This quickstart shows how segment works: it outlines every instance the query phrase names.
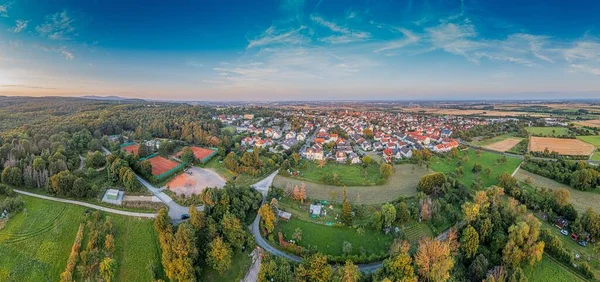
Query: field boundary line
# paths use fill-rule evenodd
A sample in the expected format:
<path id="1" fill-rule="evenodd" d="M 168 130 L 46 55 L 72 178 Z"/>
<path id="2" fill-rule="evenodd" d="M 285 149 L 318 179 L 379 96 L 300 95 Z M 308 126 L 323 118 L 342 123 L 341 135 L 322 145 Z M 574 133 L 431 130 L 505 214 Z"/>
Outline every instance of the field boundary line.
<path id="1" fill-rule="evenodd" d="M 146 218 L 155 218 L 157 214 L 153 213 L 144 213 L 124 211 L 105 207 L 79 201 L 65 199 L 36 194 L 16 189 L 12 189 L 16 192 L 24 195 L 43 199 L 53 201 L 82 206 L 102 211 L 110 213 L 128 216 Z"/>

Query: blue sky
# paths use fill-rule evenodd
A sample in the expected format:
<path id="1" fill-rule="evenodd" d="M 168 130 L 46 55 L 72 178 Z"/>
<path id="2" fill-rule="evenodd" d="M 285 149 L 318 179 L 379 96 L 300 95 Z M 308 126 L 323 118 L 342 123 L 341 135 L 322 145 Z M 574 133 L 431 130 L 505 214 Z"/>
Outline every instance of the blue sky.
<path id="1" fill-rule="evenodd" d="M 247 1 L 108 1 L 92 0 L 84 1 L 0 0 L 0 95 L 108 95 L 175 100 L 304 100 L 327 99 L 510 99 L 600 98 L 600 1 L 592 0 L 505 1 L 477 0 L 329 1 L 325 0 Z"/>

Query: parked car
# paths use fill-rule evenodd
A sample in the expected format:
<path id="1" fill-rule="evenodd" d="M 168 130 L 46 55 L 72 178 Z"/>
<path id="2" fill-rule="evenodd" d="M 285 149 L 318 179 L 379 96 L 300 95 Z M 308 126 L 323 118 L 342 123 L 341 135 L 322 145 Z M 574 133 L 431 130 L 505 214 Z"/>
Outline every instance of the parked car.
<path id="1" fill-rule="evenodd" d="M 566 236 L 570 234 L 569 233 L 567 230 L 563 229 L 560 231 L 561 234 Z"/>
<path id="2" fill-rule="evenodd" d="M 587 245 L 587 241 L 579 241 L 578 244 L 584 247 L 588 246 Z"/>
<path id="3" fill-rule="evenodd" d="M 189 214 L 182 214 L 181 216 L 181 220 L 185 220 L 190 218 Z"/>

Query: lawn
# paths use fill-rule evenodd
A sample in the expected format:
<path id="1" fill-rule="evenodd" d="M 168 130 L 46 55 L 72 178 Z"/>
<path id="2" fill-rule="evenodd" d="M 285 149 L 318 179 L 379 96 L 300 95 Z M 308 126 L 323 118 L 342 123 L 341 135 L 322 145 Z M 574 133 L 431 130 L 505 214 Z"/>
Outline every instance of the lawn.
<path id="1" fill-rule="evenodd" d="M 391 235 L 385 235 L 380 232 L 376 232 L 365 228 L 365 234 L 359 235 L 354 228 L 335 227 L 312 223 L 293 218 L 288 222 L 280 222 L 278 225 L 274 234 L 276 234 L 280 231 L 283 233 L 286 240 L 291 240 L 296 228 L 302 229 L 302 239 L 297 243 L 301 246 L 307 248 L 309 247 L 314 248 L 318 251 L 329 255 L 338 256 L 342 255 L 342 246 L 345 241 L 349 242 L 352 246 L 351 254 L 360 254 L 361 247 L 366 251 L 367 255 L 374 254 L 380 254 L 387 251 L 393 239 Z"/>
<path id="2" fill-rule="evenodd" d="M 484 151 L 483 150 L 478 158 L 475 149 L 470 149 L 459 152 L 459 157 L 468 156 L 468 161 L 462 163 L 463 171 L 463 175 L 458 179 L 469 188 L 476 179 L 476 173 L 471 172 L 475 163 L 478 163 L 482 165 L 482 171 L 480 174 L 484 188 L 498 183 L 498 176 L 505 172 L 511 175 L 521 162 L 520 158 L 506 157 L 507 161 L 501 165 L 496 161 L 504 156 L 502 155 Z M 430 160 L 430 168 L 435 171 L 439 172 L 448 173 L 454 172 L 458 166 L 458 158 L 454 159 L 447 155 L 443 157 L 436 155 Z M 488 178 L 483 171 L 487 168 L 491 168 L 493 170 Z"/>
<path id="3" fill-rule="evenodd" d="M 529 178 L 532 186 L 540 188 L 546 188 L 554 190 L 562 188 L 568 189 L 570 193 L 570 201 L 578 212 L 581 213 L 590 208 L 591 208 L 595 211 L 600 213 L 600 193 L 598 193 L 598 188 L 593 191 L 583 191 L 572 188 L 570 186 L 560 183 L 548 178 L 520 169 L 515 176 L 520 181 L 526 182 Z"/>
<path id="4" fill-rule="evenodd" d="M 0 281 L 57 281 L 64 270 L 79 224 L 84 218 L 85 207 L 53 202 L 26 196 L 22 196 L 25 202 L 25 210 L 11 218 L 4 229 L 0 231 Z M 151 270 L 161 269 L 157 238 L 153 230 L 152 221 L 119 216 L 110 215 L 115 227 L 116 235 L 116 252 L 115 257 L 119 267 L 116 275 L 117 281 L 152 281 L 155 277 Z M 163 278 L 160 270 L 157 278 Z"/>
<path id="5" fill-rule="evenodd" d="M 416 186 L 421 177 L 431 172 L 427 168 L 409 164 L 394 165 L 394 172 L 385 184 L 377 186 L 351 186 L 347 187 L 347 194 L 349 199 L 352 203 L 356 203 L 357 196 L 360 195 L 360 202 L 363 204 L 379 204 L 389 202 L 396 199 L 401 196 L 406 197 L 410 197 L 417 194 Z M 343 187 L 316 183 L 278 175 L 273 182 L 273 186 L 280 188 L 287 189 L 296 185 L 300 185 L 303 181 L 306 186 L 307 197 L 312 199 L 321 200 L 330 200 L 332 192 L 336 192 L 340 201 Z"/>
<path id="6" fill-rule="evenodd" d="M 236 185 L 245 186 L 249 186 L 261 180 L 271 173 L 269 173 L 256 177 L 249 175 L 245 174 L 241 174 L 237 175 L 228 169 L 224 167 L 221 161 L 221 157 L 215 156 L 207 163 L 201 167 L 208 169 L 210 169 L 214 171 L 220 175 L 227 181 L 233 181 Z"/>
<path id="7" fill-rule="evenodd" d="M 531 134 L 536 135 L 551 136 L 555 136 L 568 135 L 569 133 L 568 128 L 564 127 L 526 127 L 525 129 Z"/>
<path id="8" fill-rule="evenodd" d="M 301 168 L 299 170 L 301 174 L 295 178 L 307 181 L 326 184 L 322 179 L 327 176 L 337 175 L 341 183 L 346 186 L 362 186 L 377 185 L 381 179 L 381 174 L 379 168 L 379 164 L 373 164 L 364 169 L 362 165 L 351 165 L 326 162 L 322 168 L 317 163 L 312 161 L 305 161 Z"/>
<path id="9" fill-rule="evenodd" d="M 252 263 L 251 250 L 245 252 L 235 253 L 232 258 L 232 264 L 230 269 L 226 271 L 221 275 L 218 272 L 207 266 L 203 268 L 202 275 L 202 281 L 240 281 L 243 279 Z"/>
<path id="10" fill-rule="evenodd" d="M 596 161 L 600 161 L 600 149 L 597 149 L 595 153 L 593 155 L 591 159 L 592 160 Z"/>
<path id="11" fill-rule="evenodd" d="M 561 264 L 551 259 L 548 255 L 544 255 L 541 261 L 534 266 L 525 266 L 523 269 L 525 275 L 530 282 L 545 282 L 549 281 L 560 282 L 587 281 L 578 276 Z"/>
<path id="12" fill-rule="evenodd" d="M 510 132 L 512 133 L 508 133 L 500 135 L 487 139 L 471 142 L 471 144 L 479 146 L 484 146 L 492 144 L 497 142 L 502 141 L 509 138 L 516 138 L 514 137 L 518 134 L 515 132 Z"/>

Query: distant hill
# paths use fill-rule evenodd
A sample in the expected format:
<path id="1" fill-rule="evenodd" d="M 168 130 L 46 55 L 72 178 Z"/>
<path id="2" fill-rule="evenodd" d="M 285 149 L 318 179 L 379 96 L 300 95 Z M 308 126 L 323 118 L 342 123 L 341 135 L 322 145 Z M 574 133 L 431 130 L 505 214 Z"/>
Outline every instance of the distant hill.
<path id="1" fill-rule="evenodd" d="M 114 101 L 145 101 L 145 100 L 137 98 L 130 98 L 115 96 L 99 96 L 89 95 L 87 96 L 82 96 L 79 98 L 94 100 Z"/>

